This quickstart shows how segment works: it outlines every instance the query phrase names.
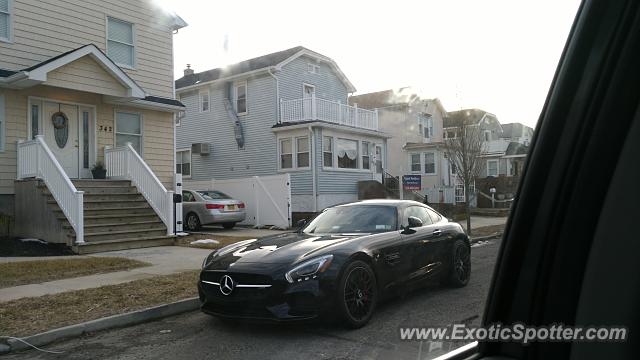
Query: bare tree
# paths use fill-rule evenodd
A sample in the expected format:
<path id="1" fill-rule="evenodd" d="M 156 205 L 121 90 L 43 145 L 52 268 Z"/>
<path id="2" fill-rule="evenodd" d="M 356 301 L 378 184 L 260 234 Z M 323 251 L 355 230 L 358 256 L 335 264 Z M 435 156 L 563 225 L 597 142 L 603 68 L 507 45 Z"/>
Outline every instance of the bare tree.
<path id="1" fill-rule="evenodd" d="M 479 125 L 471 120 L 471 117 L 464 115 L 451 120 L 452 126 L 447 128 L 448 135 L 444 140 L 445 151 L 448 159 L 455 167 L 457 180 L 462 182 L 464 187 L 465 210 L 467 221 L 467 231 L 470 236 L 471 234 L 470 203 L 472 199 L 472 190 L 475 184 L 475 180 L 480 174 L 482 167 L 480 156 L 484 146 L 483 135 Z"/>

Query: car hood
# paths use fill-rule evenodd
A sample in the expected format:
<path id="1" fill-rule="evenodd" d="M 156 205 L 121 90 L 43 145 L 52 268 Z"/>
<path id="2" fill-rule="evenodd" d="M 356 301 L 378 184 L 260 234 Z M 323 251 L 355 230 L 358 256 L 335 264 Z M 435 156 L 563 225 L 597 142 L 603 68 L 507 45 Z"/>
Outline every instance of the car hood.
<path id="1" fill-rule="evenodd" d="M 292 264 L 306 258 L 310 258 L 321 254 L 325 248 L 349 241 L 355 238 L 363 236 L 362 234 L 352 235 L 341 235 L 337 234 L 325 235 L 318 235 L 299 233 L 286 233 L 253 240 L 245 241 L 230 245 L 219 250 L 213 257 L 206 268 L 209 270 L 227 270 L 230 266 L 260 263 L 265 264 Z"/>

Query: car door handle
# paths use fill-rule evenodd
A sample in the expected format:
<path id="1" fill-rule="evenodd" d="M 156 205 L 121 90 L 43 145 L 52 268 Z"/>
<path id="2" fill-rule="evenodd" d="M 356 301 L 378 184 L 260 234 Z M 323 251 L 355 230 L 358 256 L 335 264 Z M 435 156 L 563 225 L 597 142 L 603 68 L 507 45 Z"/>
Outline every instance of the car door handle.
<path id="1" fill-rule="evenodd" d="M 438 236 L 442 234 L 441 230 L 439 229 L 435 229 L 437 230 L 434 230 L 432 234 L 436 236 Z"/>

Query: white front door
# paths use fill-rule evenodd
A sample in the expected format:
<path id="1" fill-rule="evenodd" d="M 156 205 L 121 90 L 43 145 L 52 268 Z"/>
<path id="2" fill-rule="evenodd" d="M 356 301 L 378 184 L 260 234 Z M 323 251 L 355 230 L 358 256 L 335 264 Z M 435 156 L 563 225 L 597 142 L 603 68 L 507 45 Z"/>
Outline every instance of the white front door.
<path id="1" fill-rule="evenodd" d="M 374 170 L 375 181 L 376 180 L 382 183 L 383 179 L 383 163 L 382 148 L 380 145 L 376 145 L 375 148 Z"/>
<path id="2" fill-rule="evenodd" d="M 315 86 L 310 85 L 306 84 L 303 84 L 303 102 L 304 120 L 310 120 L 315 119 L 315 105 L 314 101 L 315 97 Z"/>
<path id="3" fill-rule="evenodd" d="M 43 121 L 44 139 L 50 149 L 66 173 L 71 178 L 78 178 L 80 165 L 79 160 L 80 156 L 79 151 L 79 111 L 78 106 L 51 102 L 44 102 Z"/>

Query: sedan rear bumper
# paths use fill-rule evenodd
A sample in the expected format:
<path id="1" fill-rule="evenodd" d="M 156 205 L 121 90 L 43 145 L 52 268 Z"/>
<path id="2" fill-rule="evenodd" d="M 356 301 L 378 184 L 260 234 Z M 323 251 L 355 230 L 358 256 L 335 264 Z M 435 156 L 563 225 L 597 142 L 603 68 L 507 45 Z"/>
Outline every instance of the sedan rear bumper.
<path id="1" fill-rule="evenodd" d="M 200 218 L 202 225 L 209 224 L 214 224 L 234 222 L 234 223 L 244 221 L 246 217 L 246 213 L 244 211 L 230 212 L 220 212 L 218 211 L 214 213 L 210 212 L 201 219 Z"/>

